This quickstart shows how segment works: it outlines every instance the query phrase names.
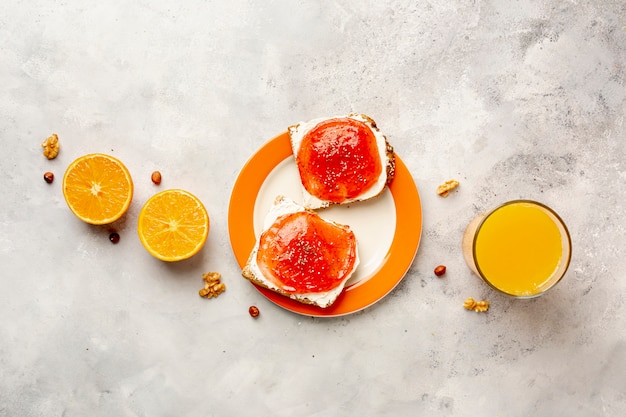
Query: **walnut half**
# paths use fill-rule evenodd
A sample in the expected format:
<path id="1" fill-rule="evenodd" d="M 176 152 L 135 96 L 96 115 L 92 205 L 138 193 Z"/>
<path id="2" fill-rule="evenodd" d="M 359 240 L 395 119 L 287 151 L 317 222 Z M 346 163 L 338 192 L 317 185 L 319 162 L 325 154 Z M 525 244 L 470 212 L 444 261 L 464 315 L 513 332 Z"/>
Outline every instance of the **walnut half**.
<path id="1" fill-rule="evenodd" d="M 44 156 L 48 159 L 55 159 L 58 154 L 60 149 L 60 145 L 57 134 L 54 133 L 43 142 L 41 144 L 43 151 Z"/>
<path id="2" fill-rule="evenodd" d="M 468 297 L 465 301 L 463 305 L 465 309 L 470 310 L 472 310 L 476 312 L 486 312 L 489 308 L 489 302 L 487 301 L 475 301 L 472 297 Z"/>
<path id="3" fill-rule="evenodd" d="M 205 284 L 203 289 L 199 290 L 199 296 L 206 298 L 211 298 L 219 296 L 223 292 L 225 291 L 226 287 L 224 283 L 221 283 L 221 274 L 217 272 L 210 272 L 203 275 L 203 279 Z"/>
<path id="4" fill-rule="evenodd" d="M 460 183 L 456 180 L 452 179 L 447 181 L 443 184 L 437 187 L 437 194 L 442 197 L 447 197 L 451 191 L 458 187 Z"/>

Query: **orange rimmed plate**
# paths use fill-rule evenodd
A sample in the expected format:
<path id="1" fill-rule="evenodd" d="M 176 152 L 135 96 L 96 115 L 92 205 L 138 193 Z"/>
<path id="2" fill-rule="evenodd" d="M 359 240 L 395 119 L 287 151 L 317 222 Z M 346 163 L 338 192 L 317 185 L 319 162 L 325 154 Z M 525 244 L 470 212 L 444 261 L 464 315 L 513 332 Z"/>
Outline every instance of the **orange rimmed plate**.
<path id="1" fill-rule="evenodd" d="M 332 306 L 324 308 L 303 304 L 259 286 L 254 285 L 266 298 L 287 310 L 304 315 L 320 317 L 345 315 L 359 311 L 381 300 L 402 280 L 412 263 L 417 251 L 421 237 L 422 225 L 422 210 L 418 191 L 410 173 L 400 158 L 396 154 L 396 173 L 390 187 L 373 200 L 342 206 L 335 206 L 317 211 L 321 216 L 348 225 L 354 230 L 358 243 L 360 263 L 356 272 L 348 282 L 344 291 Z M 283 195 L 297 202 L 301 201 L 300 180 L 293 156 L 288 133 L 284 132 L 263 145 L 244 165 L 234 185 L 230 199 L 228 215 L 228 226 L 232 249 L 240 267 L 244 267 L 258 236 L 262 230 L 263 220 L 277 195 Z"/>

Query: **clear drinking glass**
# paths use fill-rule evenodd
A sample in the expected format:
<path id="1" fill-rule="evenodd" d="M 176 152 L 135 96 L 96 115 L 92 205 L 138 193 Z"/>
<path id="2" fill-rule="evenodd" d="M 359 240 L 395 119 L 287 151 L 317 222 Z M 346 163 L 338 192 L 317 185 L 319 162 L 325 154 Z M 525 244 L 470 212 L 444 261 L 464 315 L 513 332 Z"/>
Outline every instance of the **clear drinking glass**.
<path id="1" fill-rule="evenodd" d="M 564 276 L 569 266 L 571 258 L 571 239 L 566 225 L 556 212 L 544 204 L 530 200 L 513 200 L 505 203 L 485 213 L 480 214 L 469 223 L 463 236 L 462 247 L 465 260 L 471 270 L 491 287 L 504 294 L 519 298 L 531 298 L 539 296 L 555 286 Z"/>

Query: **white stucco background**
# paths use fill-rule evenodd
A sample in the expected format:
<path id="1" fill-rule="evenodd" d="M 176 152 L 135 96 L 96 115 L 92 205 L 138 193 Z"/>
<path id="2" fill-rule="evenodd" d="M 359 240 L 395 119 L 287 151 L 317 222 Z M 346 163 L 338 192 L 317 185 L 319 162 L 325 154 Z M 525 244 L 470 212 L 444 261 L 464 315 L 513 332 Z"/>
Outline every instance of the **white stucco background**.
<path id="1" fill-rule="evenodd" d="M 425 1 L 185 1 L 66 1 L 7 2 L 0 16 L 0 188 L 0 416 L 416 416 L 622 416 L 626 414 L 626 260 L 626 128 L 624 124 L 626 67 L 626 4 L 616 0 Z M 423 216 L 422 240 L 411 269 L 391 294 L 369 309 L 339 318 L 310 318 L 276 307 L 242 278 L 231 249 L 227 224 L 229 196 L 241 167 L 260 146 L 295 122 L 355 111 L 373 116 L 411 172 L 420 193 Z M 565 279 L 545 297 L 528 301 L 505 299 L 480 282 L 464 264 L 460 244 L 464 228 L 475 214 L 514 197 L 535 199 L 550 205 L 566 220 L 573 241 L 573 258 Z M 108 241 L 108 228 L 83 225 L 67 208 L 60 189 L 63 171 L 74 158 L 89 152 L 106 152 L 121 159 L 133 174 L 136 195 L 125 219 L 114 226 L 122 237 L 116 246 Z M 200 254 L 179 264 L 163 264 L 144 251 L 136 234 L 136 219 L 143 202 L 159 189 L 185 187 L 203 201 L 212 220 L 209 240 Z M 218 299 L 199 298 L 203 272 L 221 271 L 227 290 Z M 41 155 L 40 143 L 54 131 L 63 145 L 59 156 L 50 162 Z M 492 302 L 488 314 L 466 312 L 461 305 L 467 296 Z M 436 186 L 452 177 L 462 183 L 446 200 L 435 195 Z M 160 169 L 164 181 L 158 188 L 150 182 L 150 172 Z M 447 274 L 439 279 L 431 272 L 438 263 L 447 265 Z M 262 310 L 256 321 L 247 313 L 253 303 Z M 45 170 L 57 175 L 52 185 L 42 181 Z"/>

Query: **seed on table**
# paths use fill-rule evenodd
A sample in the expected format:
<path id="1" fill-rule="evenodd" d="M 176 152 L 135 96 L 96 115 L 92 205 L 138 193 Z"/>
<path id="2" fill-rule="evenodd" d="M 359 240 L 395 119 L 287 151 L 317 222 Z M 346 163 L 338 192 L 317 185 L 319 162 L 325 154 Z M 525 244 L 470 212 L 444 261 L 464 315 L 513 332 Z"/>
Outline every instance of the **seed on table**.
<path id="1" fill-rule="evenodd" d="M 43 177 L 45 181 L 45 182 L 49 184 L 53 182 L 54 178 L 54 174 L 51 172 L 46 172 Z"/>
<path id="2" fill-rule="evenodd" d="M 446 266 L 442 265 L 438 265 L 434 270 L 434 274 L 439 277 L 445 274 L 446 270 Z"/>
<path id="3" fill-rule="evenodd" d="M 110 232 L 109 239 L 110 241 L 115 244 L 119 242 L 120 238 L 120 235 L 116 232 L 112 232 L 111 234 Z"/>
<path id="4" fill-rule="evenodd" d="M 258 308 L 259 307 L 254 306 L 250 306 L 249 309 L 249 314 L 253 317 L 255 318 L 259 316 L 260 312 Z"/>
<path id="5" fill-rule="evenodd" d="M 161 183 L 162 177 L 161 173 L 158 171 L 154 171 L 151 176 L 151 179 L 154 184 L 158 185 Z"/>

